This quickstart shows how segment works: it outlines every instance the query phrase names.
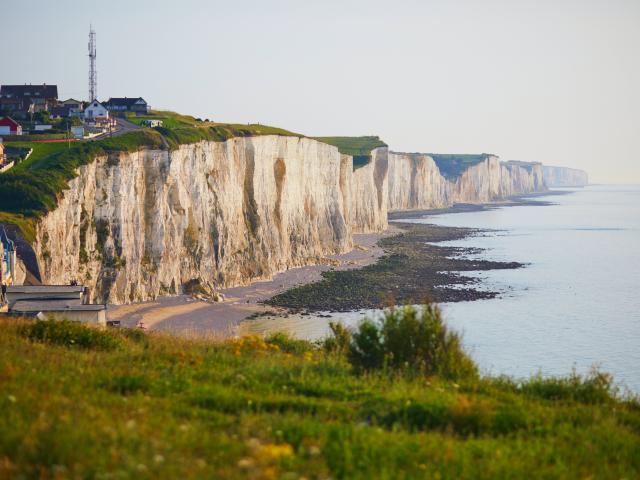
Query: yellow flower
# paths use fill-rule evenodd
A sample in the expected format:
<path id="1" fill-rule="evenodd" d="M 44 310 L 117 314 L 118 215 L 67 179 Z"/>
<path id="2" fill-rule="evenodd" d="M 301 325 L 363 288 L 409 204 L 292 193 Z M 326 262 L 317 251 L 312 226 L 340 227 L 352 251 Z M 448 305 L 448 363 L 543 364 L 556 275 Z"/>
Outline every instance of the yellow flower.
<path id="1" fill-rule="evenodd" d="M 277 460 L 283 457 L 288 457 L 293 456 L 294 452 L 292 446 L 288 444 L 268 444 L 263 446 L 259 449 L 258 454 L 259 458 L 263 461 L 272 461 Z"/>

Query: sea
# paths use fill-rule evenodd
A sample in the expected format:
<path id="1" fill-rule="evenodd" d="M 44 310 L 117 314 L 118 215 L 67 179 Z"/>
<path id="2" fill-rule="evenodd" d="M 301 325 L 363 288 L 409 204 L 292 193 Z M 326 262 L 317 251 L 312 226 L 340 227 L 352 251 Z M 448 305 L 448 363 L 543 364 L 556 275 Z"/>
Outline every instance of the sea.
<path id="1" fill-rule="evenodd" d="M 519 269 L 472 272 L 483 288 L 500 292 L 498 297 L 486 300 L 442 304 L 446 324 L 462 333 L 465 347 L 484 373 L 524 378 L 534 375 L 568 375 L 574 370 L 582 374 L 595 367 L 612 374 L 618 386 L 640 394 L 640 186 L 593 185 L 584 188 L 557 190 L 541 199 L 551 204 L 508 206 L 479 211 L 433 215 L 407 221 L 447 226 L 479 228 L 487 231 L 464 239 L 439 244 L 483 249 L 474 256 L 482 259 L 523 262 L 526 267 Z M 281 317 L 266 317 L 246 323 L 247 330 L 257 332 L 286 331 L 300 338 L 318 339 L 328 335 L 328 321 L 341 321 L 347 325 L 356 325 L 365 316 L 376 316 L 376 310 L 343 313 Z"/>

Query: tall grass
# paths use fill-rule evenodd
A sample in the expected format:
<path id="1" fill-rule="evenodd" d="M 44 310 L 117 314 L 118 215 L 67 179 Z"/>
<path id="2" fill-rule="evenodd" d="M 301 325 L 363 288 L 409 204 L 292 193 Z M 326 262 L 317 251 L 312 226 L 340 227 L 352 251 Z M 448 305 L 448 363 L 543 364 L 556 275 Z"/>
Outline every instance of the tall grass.
<path id="1" fill-rule="evenodd" d="M 640 470 L 640 406 L 635 400 L 620 399 L 603 389 L 603 402 L 587 392 L 601 381 L 583 377 L 556 379 L 563 387 L 550 389 L 550 379 L 520 382 L 504 379 L 461 377 L 454 382 L 435 375 L 404 374 L 405 370 L 359 371 L 347 362 L 345 356 L 281 334 L 269 338 L 251 337 L 219 342 L 180 339 L 134 330 L 101 331 L 73 323 L 36 323 L 0 319 L 0 478 L 89 478 L 196 479 L 203 478 L 298 479 L 302 478 L 369 479 L 467 478 L 474 479 L 517 478 L 638 478 Z M 401 317 L 397 311 L 387 332 L 405 323 L 422 322 L 422 312 Z M 100 338 L 114 339 L 118 348 L 103 348 Z"/>

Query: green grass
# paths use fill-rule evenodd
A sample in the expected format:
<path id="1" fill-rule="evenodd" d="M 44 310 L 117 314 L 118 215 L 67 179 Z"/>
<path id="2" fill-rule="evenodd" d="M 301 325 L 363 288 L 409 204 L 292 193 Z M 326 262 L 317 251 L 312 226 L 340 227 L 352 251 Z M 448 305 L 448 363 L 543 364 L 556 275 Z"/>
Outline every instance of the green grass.
<path id="1" fill-rule="evenodd" d="M 63 143 L 11 142 L 12 147 L 33 148 L 31 156 L 0 176 L 0 221 L 13 224 L 19 227 L 24 238 L 31 242 L 34 238 L 33 225 L 41 216 L 54 209 L 63 191 L 67 188 L 68 182 L 77 175 L 77 168 L 93 161 L 96 156 L 125 151 L 131 152 L 141 148 L 164 148 L 165 143 L 172 149 L 177 149 L 182 144 L 189 144 L 203 140 L 222 141 L 235 137 L 243 137 L 263 135 L 275 135 L 302 136 L 283 129 L 256 124 L 247 125 L 206 122 L 198 122 L 192 117 L 169 112 L 153 111 L 150 115 L 141 117 L 129 116 L 129 120 L 139 124 L 144 118 L 159 118 L 163 120 L 163 127 L 141 130 L 101 140 Z"/>
<path id="2" fill-rule="evenodd" d="M 371 159 L 371 151 L 376 148 L 388 146 L 376 136 L 346 137 L 335 136 L 337 137 L 314 137 L 317 140 L 337 147 L 342 154 L 353 156 L 353 166 L 354 170 L 369 163 Z"/>
<path id="3" fill-rule="evenodd" d="M 488 154 L 430 154 L 429 155 L 435 162 L 442 175 L 447 178 L 454 179 L 458 177 L 469 168 L 485 160 Z"/>
<path id="4" fill-rule="evenodd" d="M 504 378 L 480 378 L 452 382 L 430 377 L 382 373 L 356 374 L 342 357 L 325 354 L 313 345 L 279 336 L 266 342 L 256 337 L 227 342 L 193 341 L 127 330 L 80 333 L 75 325 L 69 335 L 64 325 L 51 329 L 10 319 L 0 322 L 0 478 L 329 478 L 344 479 L 499 478 L 637 478 L 640 474 L 640 405 L 635 401 L 616 398 L 608 391 L 608 381 L 598 373 L 587 378 L 541 379 L 519 382 Z"/>

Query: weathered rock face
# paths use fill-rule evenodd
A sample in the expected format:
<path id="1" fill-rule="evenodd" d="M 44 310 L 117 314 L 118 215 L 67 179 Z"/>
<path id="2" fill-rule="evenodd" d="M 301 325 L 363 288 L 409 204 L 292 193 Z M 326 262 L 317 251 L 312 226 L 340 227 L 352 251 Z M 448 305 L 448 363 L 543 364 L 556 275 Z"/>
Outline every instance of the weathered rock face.
<path id="1" fill-rule="evenodd" d="M 542 180 L 541 164 L 528 164 L 528 167 L 513 163 L 502 163 L 496 156 L 488 155 L 485 160 L 465 170 L 453 183 L 452 199 L 454 203 L 483 203 L 505 198 L 511 196 L 543 191 L 546 189 Z"/>
<path id="2" fill-rule="evenodd" d="M 388 171 L 389 163 L 387 147 L 375 148 L 371 153 L 371 161 L 366 165 L 358 168 L 351 174 L 351 210 L 350 221 L 355 233 L 379 232 L 387 228 L 388 192 Z"/>
<path id="3" fill-rule="evenodd" d="M 179 293 L 184 285 L 194 281 L 212 287 L 237 285 L 269 276 L 284 269 L 317 261 L 321 256 L 346 251 L 351 247 L 352 222 L 356 231 L 380 230 L 386 226 L 386 152 L 376 152 L 370 165 L 353 172 L 351 157 L 341 156 L 336 148 L 310 139 L 292 137 L 264 136 L 185 145 L 172 152 L 149 150 L 100 158 L 79 170 L 79 176 L 72 181 L 57 209 L 46 216 L 39 225 L 34 246 L 44 283 L 67 283 L 74 279 L 92 288 L 92 300 L 120 303 L 150 299 L 162 294 Z"/>
<path id="4" fill-rule="evenodd" d="M 586 171 L 564 167 L 543 166 L 545 184 L 549 187 L 580 187 L 588 185 L 588 175 Z"/>
<path id="5" fill-rule="evenodd" d="M 424 154 L 408 154 L 391 152 L 389 156 L 389 210 L 424 209 L 447 207 L 455 203 L 485 203 L 515 195 L 544 191 L 546 188 L 543 180 L 542 165 L 535 163 L 511 162 L 501 163 L 497 157 L 489 155 L 483 160 L 464 170 L 461 175 L 448 179 L 443 176 L 432 158 Z"/>
<path id="6" fill-rule="evenodd" d="M 402 210 L 440 208 L 450 205 L 451 186 L 441 174 L 433 159 L 425 154 L 413 154 L 390 152 L 389 157 L 389 172 L 388 176 L 389 202 L 389 210 Z"/>

